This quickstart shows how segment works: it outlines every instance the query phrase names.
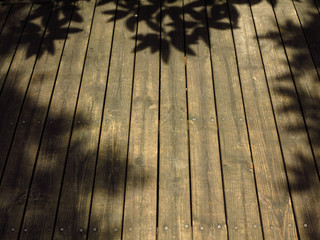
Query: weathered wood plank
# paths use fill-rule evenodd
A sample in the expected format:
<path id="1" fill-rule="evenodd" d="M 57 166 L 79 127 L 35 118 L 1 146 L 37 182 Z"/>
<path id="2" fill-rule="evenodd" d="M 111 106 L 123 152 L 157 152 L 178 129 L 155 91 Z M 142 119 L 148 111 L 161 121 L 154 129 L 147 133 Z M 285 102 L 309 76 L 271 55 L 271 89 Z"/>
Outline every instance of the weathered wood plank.
<path id="1" fill-rule="evenodd" d="M 11 9 L 11 5 L 2 5 L 0 2 L 0 35 L 1 33 L 6 20 L 9 14 Z M 1 42 L 1 38 L 0 39 Z M 0 36 L 1 37 L 1 35 Z"/>
<path id="2" fill-rule="evenodd" d="M 274 29 L 269 29 L 269 33 L 274 34 L 266 40 L 262 39 L 261 41 L 269 41 L 264 50 L 269 54 L 264 56 L 271 68 L 267 73 L 270 77 L 270 84 L 276 98 L 273 102 L 277 113 L 276 118 L 285 162 L 292 196 L 298 230 L 301 239 L 316 239 L 320 237 L 319 233 L 320 225 L 320 204 L 318 199 L 320 198 L 320 187 L 319 178 L 315 164 L 314 157 L 310 147 L 310 142 L 306 130 L 305 125 L 299 104 L 299 99 L 303 110 L 315 156 L 319 161 L 319 127 L 314 126 L 319 124 L 320 116 L 318 110 L 320 102 L 320 83 L 309 52 L 300 24 L 294 11 L 294 7 L 290 1 L 285 5 L 279 3 L 286 11 L 280 10 L 276 4 L 275 9 L 277 18 L 294 79 L 293 83 L 288 66 L 284 70 L 279 67 L 286 59 L 282 46 L 277 46 L 277 43 L 281 42 L 280 36 L 274 33 Z M 268 30 L 265 23 L 260 22 L 259 29 L 262 35 L 268 35 Z M 257 9 L 256 15 L 261 19 L 267 12 L 265 6 L 261 6 L 261 9 Z M 295 29 L 293 33 L 282 24 L 290 22 Z M 282 54 L 272 55 L 276 50 Z M 294 38 L 294 44 L 287 41 Z"/>
<path id="3" fill-rule="evenodd" d="M 123 228 L 124 239 L 156 239 L 157 207 L 157 184 L 158 150 L 158 122 L 159 100 L 159 67 L 160 21 L 159 10 L 160 12 L 160 2 L 148 3 L 141 1 L 139 8 L 138 39 L 136 50 L 136 57 L 134 81 L 133 92 L 131 124 L 130 140 L 128 160 L 124 219 L 124 230 Z M 141 41 L 147 42 L 150 48 L 143 48 Z M 149 27 L 152 20 L 153 28 Z"/>
<path id="4" fill-rule="evenodd" d="M 13 58 L 20 38 L 32 6 L 31 4 L 23 4 L 25 5 L 13 6 L 9 16 L 2 30 L 0 37 L 0 78 L 0 97 L 3 90 L 3 86 L 6 80 L 8 71 Z M 1 150 L 1 155 L 3 155 L 2 152 Z"/>
<path id="5" fill-rule="evenodd" d="M 192 239 L 191 222 L 189 164 L 187 120 L 186 91 L 186 87 L 184 49 L 184 42 L 182 0 L 169 2 L 163 2 L 162 11 L 162 24 L 161 51 L 162 57 L 161 61 L 160 124 L 160 148 L 159 171 L 159 204 L 158 227 L 158 239 Z"/>
<path id="6" fill-rule="evenodd" d="M 94 189 L 90 223 L 89 239 L 121 239 L 122 231 L 123 213 L 125 188 L 126 168 L 127 160 L 131 102 L 132 84 L 134 65 L 134 53 L 136 26 L 137 18 L 133 17 L 137 10 L 137 1 L 128 2 L 124 0 L 119 1 L 118 12 L 116 18 L 112 51 L 105 104 L 102 127 L 96 174 Z M 114 19 L 114 11 L 109 12 L 109 18 Z M 127 25 L 134 26 L 128 30 Z M 120 13 L 126 13 L 124 16 Z"/>
<path id="7" fill-rule="evenodd" d="M 302 108 L 315 157 L 318 167 L 320 166 L 320 137 L 319 133 L 320 131 L 319 126 L 320 114 L 318 108 L 320 104 L 320 85 L 318 76 L 315 68 L 300 24 L 292 2 L 285 3 L 279 2 L 274 8 L 287 55 L 292 72 Z M 304 126 L 302 126 L 302 127 L 304 131 Z"/>
<path id="8" fill-rule="evenodd" d="M 27 235 L 22 235 L 21 239 L 25 238 L 30 239 L 47 239 L 52 237 L 57 206 L 61 184 L 71 131 L 72 124 L 77 100 L 86 50 L 94 6 L 94 2 L 78 2 L 75 7 L 79 10 L 77 12 L 73 11 L 70 29 L 78 28 L 82 30 L 74 34 L 68 34 L 63 53 L 53 95 L 50 106 L 41 143 L 38 152 L 37 161 L 35 166 L 26 206 L 23 227 L 29 229 Z M 83 19 L 78 19 L 80 15 Z"/>
<path id="9" fill-rule="evenodd" d="M 320 43 L 319 45 L 320 39 L 320 31 L 316 30 L 320 28 L 320 15 L 318 10 L 316 6 L 315 5 L 314 1 L 310 0 L 304 0 L 302 1 L 293 1 L 294 6 L 297 11 L 298 16 L 307 40 L 311 55 L 317 70 L 318 76 L 319 78 L 320 76 Z"/>
<path id="10" fill-rule="evenodd" d="M 96 7 L 92 25 L 89 43 L 82 80 L 72 134 L 68 155 L 67 163 L 61 192 L 60 203 L 58 209 L 54 239 L 86 239 L 88 234 L 88 223 L 91 203 L 91 199 L 99 139 L 101 122 L 109 61 L 113 30 L 113 22 L 109 22 L 103 11 L 115 11 L 116 5 L 112 3 Z M 60 230 L 63 226 L 63 231 Z"/>
<path id="11" fill-rule="evenodd" d="M 38 60 L 31 80 L 30 85 L 22 111 L 8 160 L 8 167 L 6 171 L 6 175 L 10 170 L 13 175 L 18 176 L 16 180 L 16 184 L 10 187 L 15 188 L 19 185 L 19 189 L 14 190 L 18 192 L 18 195 L 27 194 L 28 187 L 30 180 L 40 141 L 43 125 L 45 121 L 46 115 L 58 68 L 63 47 L 64 42 L 54 38 L 56 33 L 66 36 L 67 32 L 67 28 L 60 28 L 56 21 L 60 17 L 71 18 L 71 8 L 64 7 L 64 14 L 61 13 L 61 4 L 55 4 L 53 11 L 51 15 L 41 49 L 44 53 Z M 54 44 L 56 51 L 54 55 L 50 52 L 45 50 L 47 45 L 52 43 Z M 68 22 L 64 27 L 68 27 Z M 22 232 L 27 235 L 27 231 Z M 19 168 L 16 166 L 22 166 Z"/>
<path id="12" fill-rule="evenodd" d="M 214 4 L 210 1 L 207 1 L 208 11 L 208 19 L 211 45 L 211 49 L 215 92 L 218 117 L 221 157 L 223 172 L 227 219 L 229 234 L 229 239 L 262 239 L 261 225 L 253 168 L 246 124 L 246 119 L 244 111 L 234 46 L 233 37 L 232 35 L 227 3 Z M 218 23 L 226 27 L 222 29 L 213 26 L 218 8 L 222 14 Z"/>
<path id="13" fill-rule="evenodd" d="M 225 212 L 224 199 L 219 149 L 218 134 L 216 118 L 215 105 L 209 43 L 204 1 L 185 0 L 184 11 L 185 12 L 184 19 L 186 23 L 185 34 L 185 40 L 186 44 L 193 52 L 191 53 L 187 51 L 186 56 L 187 81 L 189 118 L 190 151 L 192 203 L 193 237 L 196 239 L 227 239 L 227 233 Z M 197 30 L 187 24 L 194 22 L 198 22 L 195 26 Z"/>
<path id="14" fill-rule="evenodd" d="M 234 37 L 244 102 L 246 113 L 253 160 L 254 164 L 263 228 L 264 237 L 267 239 L 298 239 L 297 235 L 291 200 L 287 185 L 287 180 L 280 147 L 269 94 L 256 36 L 249 4 L 235 5 L 235 1 L 229 1 L 237 11 L 240 17 L 236 19 L 236 15 L 233 10 L 232 17 L 233 23 L 238 23 L 233 28 Z"/>
<path id="15" fill-rule="evenodd" d="M 26 93 L 36 60 L 36 55 L 28 57 L 28 52 L 32 47 L 36 52 L 39 49 L 42 37 L 31 37 L 29 32 L 33 31 L 34 25 L 41 25 L 41 20 L 47 21 L 51 9 L 51 5 L 42 7 L 43 13 L 46 17 L 33 19 L 27 23 L 21 42 L 27 42 L 32 45 L 20 45 L 17 50 L 12 66 L 7 78 L 7 81 L 0 98 L 1 126 L 1 136 L 5 136 L 1 142 L 1 167 L 2 179 L 0 189 L 0 227 L 1 225 L 0 236 L 1 239 L 16 239 L 19 229 L 24 207 L 24 198 L 28 185 L 29 179 L 18 174 L 27 167 L 19 164 L 14 157 L 9 157 L 4 171 L 4 165 L 13 136 L 16 123 L 17 123 L 24 100 L 24 97 Z M 22 119 L 18 127 L 23 128 L 27 127 L 26 120 Z M 31 14 L 37 12 L 40 6 L 33 6 Z M 40 35 L 44 33 L 45 28 L 40 29 Z M 19 148 L 14 151 L 22 151 Z M 24 153 L 24 157 L 28 153 Z"/>

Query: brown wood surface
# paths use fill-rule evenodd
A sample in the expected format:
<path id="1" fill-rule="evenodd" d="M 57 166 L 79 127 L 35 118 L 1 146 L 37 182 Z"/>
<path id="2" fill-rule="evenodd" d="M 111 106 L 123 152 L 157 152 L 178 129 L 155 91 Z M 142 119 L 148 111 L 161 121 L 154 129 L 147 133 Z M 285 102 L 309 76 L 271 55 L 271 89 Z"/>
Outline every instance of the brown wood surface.
<path id="1" fill-rule="evenodd" d="M 103 11 L 111 11 L 115 12 L 116 5 L 112 3 L 108 4 L 96 7 L 88 48 L 79 96 L 70 145 L 68 155 L 66 168 L 57 216 L 54 239 L 86 239 L 88 235 L 88 222 L 91 204 L 91 199 L 100 132 L 107 77 L 114 22 L 108 22 L 108 17 Z M 75 219 L 71 223 L 70 219 Z M 61 227 L 64 229 L 62 232 Z"/>
<path id="2" fill-rule="evenodd" d="M 276 85 L 270 87 L 275 90 L 275 94 L 280 94 L 280 99 L 275 99 L 274 104 L 280 137 L 287 169 L 288 176 L 293 202 L 298 230 L 301 239 L 316 239 L 320 237 L 319 233 L 320 225 L 320 212 L 314 209 L 320 209 L 319 197 L 320 199 L 320 188 L 319 177 L 315 165 L 315 161 L 310 144 L 301 112 L 299 108 L 298 95 L 300 100 L 307 125 L 316 159 L 319 163 L 319 136 L 315 136 L 320 133 L 313 126 L 319 123 L 320 83 L 307 45 L 302 31 L 298 32 L 293 32 L 286 28 L 285 22 L 291 22 L 291 27 L 298 26 L 299 22 L 296 14 L 293 13 L 294 7 L 291 2 L 285 5 L 279 3 L 281 7 L 287 9 L 290 14 L 276 6 L 276 15 L 280 28 L 292 73 L 295 82 L 281 77 L 289 75 L 289 69 L 273 81 Z M 270 54 L 270 50 L 265 50 L 269 52 L 270 61 L 279 66 Z M 258 13 L 260 19 L 262 15 L 262 11 L 266 12 L 266 7 L 261 7 L 262 9 Z M 295 38 L 294 44 L 290 43 L 287 38 Z M 269 74 L 275 73 L 275 67 L 273 67 Z M 281 56 L 274 56 L 281 61 Z M 264 23 L 263 31 L 267 31 Z M 281 86 L 279 83 L 279 78 L 281 78 Z M 304 53 L 303 57 L 298 55 Z M 295 88 L 294 83 L 296 84 L 297 92 Z M 304 194 L 306 190 L 309 194 Z M 277 42 L 276 38 L 272 38 Z"/>
<path id="3" fill-rule="evenodd" d="M 68 147 L 75 108 L 77 100 L 88 39 L 92 18 L 94 2 L 80 2 L 76 4 L 77 13 L 73 12 L 72 20 L 70 26 L 69 31 L 74 28 L 79 28 L 83 30 L 73 34 L 69 33 L 64 49 L 56 82 L 40 147 L 38 154 L 31 185 L 23 223 L 24 228 L 29 229 L 27 239 L 50 239 L 53 233 L 57 207 Z M 41 228 L 37 227 L 41 222 Z M 21 238 L 25 237 L 22 234 Z"/>
<path id="4" fill-rule="evenodd" d="M 264 237 L 267 239 L 296 239 L 298 238 L 295 226 L 293 211 L 287 185 L 286 174 L 281 151 L 279 145 L 277 132 L 273 115 L 273 111 L 260 54 L 250 9 L 247 3 L 242 5 L 233 5 L 242 17 L 238 19 L 237 26 L 233 30 L 238 61 L 239 70 L 246 113 L 253 160 L 256 173 L 256 178 L 263 228 Z M 235 4 L 232 0 L 229 4 Z M 234 12 L 231 18 L 235 17 Z"/>
<path id="5" fill-rule="evenodd" d="M 308 45 L 318 74 L 318 77 L 320 77 L 320 43 L 319 45 L 320 39 L 320 32 L 314 29 L 320 29 L 320 15 L 314 1 L 310 0 L 304 0 L 302 1 L 293 1 L 294 7 L 297 12 L 298 17 L 307 40 Z"/>
<path id="6" fill-rule="evenodd" d="M 20 38 L 29 14 L 31 10 L 31 5 L 25 5 L 21 5 L 13 6 L 7 19 L 5 24 L 2 29 L 0 37 L 0 78 L 0 97 L 3 91 L 4 84 L 8 77 L 7 74 L 10 67 L 11 62 L 14 56 L 16 48 Z M 3 155 L 2 152 L 1 150 L 1 155 Z"/>
<path id="7" fill-rule="evenodd" d="M 156 4 L 152 4 L 141 1 L 139 6 L 138 37 L 136 51 L 136 57 L 134 79 L 132 105 L 130 140 L 127 170 L 126 193 L 124 215 L 123 238 L 135 240 L 138 239 L 156 239 L 157 215 L 157 181 L 158 159 L 158 122 L 159 100 L 159 56 L 160 28 L 159 15 L 156 14 L 160 9 L 160 1 Z M 145 40 L 150 46 L 150 48 L 142 48 L 141 39 Z M 152 17 L 154 25 L 152 29 L 146 22 L 149 22 Z M 149 15 L 154 11 L 155 14 Z"/>
<path id="8" fill-rule="evenodd" d="M 226 208 L 229 237 L 231 239 L 262 239 L 261 223 L 260 219 L 254 175 L 254 166 L 252 162 L 245 116 L 239 79 L 233 39 L 227 6 L 226 2 L 212 5 L 212 2 L 208 1 L 208 17 L 211 45 L 212 61 L 215 93 L 219 127 L 219 134 L 223 175 L 224 188 L 226 203 Z M 215 17 L 214 13 L 217 9 L 221 9 L 224 14 L 223 18 L 220 22 L 226 24 L 226 29 L 217 29 L 210 25 Z"/>
<path id="9" fill-rule="evenodd" d="M 25 62 L 26 48 L 22 47 L 16 52 L 17 45 L 28 15 L 31 9 L 31 5 L 25 5 L 13 8 L 5 26 L 0 36 L 1 38 L 0 43 L 0 112 L 1 116 L 0 123 L 0 132 L 1 136 L 7 136 L 0 141 L 0 180 L 1 180 L 13 135 L 24 94 L 24 91 L 21 89 L 19 94 L 15 88 L 19 88 L 19 83 L 21 82 L 21 88 L 26 88 L 26 86 L 29 80 L 35 58 L 29 60 L 29 65 Z M 10 72 L 8 72 L 15 53 L 17 54 Z M 24 35 L 23 39 L 26 41 L 30 40 L 30 37 Z M 19 78 L 21 74 L 23 77 Z M 3 84 L 7 81 L 6 85 Z M 23 61 L 23 66 L 21 63 Z"/>
<path id="10" fill-rule="evenodd" d="M 29 32 L 32 31 L 33 25 L 41 25 L 41 18 L 37 18 L 27 22 L 21 41 L 30 43 L 30 45 L 19 45 L 13 61 L 12 66 L 8 75 L 6 84 L 3 90 L 0 100 L 0 112 L 3 113 L 1 135 L 8 137 L 1 140 L 2 146 L 9 148 L 14 132 L 14 127 L 8 127 L 15 125 L 19 119 L 20 111 L 24 101 L 24 97 L 29 85 L 30 78 L 31 78 L 37 55 L 28 56 L 28 51 L 32 48 L 37 52 L 39 48 L 45 28 L 42 28 L 39 37 L 31 38 Z M 0 201 L 0 224 L 1 228 L 0 235 L 0 239 L 16 239 L 18 235 L 25 204 L 30 180 L 30 174 L 32 171 L 32 163 L 28 166 L 29 162 L 26 163 L 23 161 L 26 154 L 25 152 L 23 158 L 10 157 L 7 162 L 4 174 L 3 173 L 0 189 L 1 196 Z M 51 9 L 51 5 L 48 5 L 42 8 L 45 15 L 44 22 L 47 21 Z M 20 119 L 18 128 L 27 128 L 28 124 L 26 119 Z M 40 6 L 34 5 L 30 14 L 32 14 L 39 10 Z M 4 152 L 3 159 L 7 157 L 7 152 Z M 27 167 L 31 167 L 31 171 L 28 171 Z M 15 155 L 14 150 L 12 155 Z"/>
<path id="11" fill-rule="evenodd" d="M 320 102 L 319 69 L 317 64 L 319 15 L 318 0 L 248 1 L 183 0 L 163 1 L 96 0 L 90 1 L 62 2 L 51 5 L 16 4 L 0 5 L 0 175 L 0 239 L 213 239 L 319 239 L 319 147 L 319 110 Z"/>
<path id="12" fill-rule="evenodd" d="M 97 167 L 91 213 L 89 239 L 122 239 L 122 230 L 126 169 L 129 132 L 131 100 L 132 85 L 134 66 L 134 51 L 135 41 L 134 39 L 137 19 L 133 16 L 137 10 L 137 2 L 135 1 L 130 3 L 122 0 L 118 4 L 117 15 L 114 16 L 114 10 L 109 9 L 107 18 L 112 22 L 116 16 L 109 74 L 105 104 L 101 134 Z M 123 17 L 121 12 L 132 11 L 128 16 Z M 134 27 L 130 31 L 127 27 L 127 23 Z M 101 13 L 106 12 L 101 9 Z"/>
<path id="13" fill-rule="evenodd" d="M 11 6 L 9 5 L 2 5 L 0 2 L 0 35 L 2 31 L 2 30 L 8 15 L 9 15 L 11 8 Z"/>
<path id="14" fill-rule="evenodd" d="M 158 239 L 192 239 L 191 222 L 189 164 L 188 137 L 187 122 L 186 89 L 185 63 L 182 1 L 176 1 L 163 3 L 162 10 L 162 26 L 161 53 L 162 57 L 161 62 L 160 121 L 159 184 L 159 194 Z M 166 55 L 168 56 L 167 61 L 163 60 Z"/>
<path id="15" fill-rule="evenodd" d="M 220 161 L 218 137 L 214 95 L 213 82 L 211 67 L 208 33 L 206 26 L 206 15 L 204 1 L 188 0 L 184 2 L 184 18 L 186 22 L 198 21 L 197 30 L 197 35 L 194 37 L 194 29 L 186 25 L 185 38 L 187 47 L 192 49 L 193 53 L 186 53 L 187 84 L 189 121 L 190 151 L 192 200 L 193 237 L 196 239 L 210 239 L 214 238 L 221 239 L 227 239 L 227 232 L 225 212 L 223 188 Z M 195 12 L 199 13 L 200 17 L 196 17 Z M 194 44 L 195 38 L 200 39 Z"/>
<path id="16" fill-rule="evenodd" d="M 320 85 L 318 76 L 312 60 L 306 40 L 298 18 L 292 2 L 287 3 L 278 3 L 274 8 L 277 19 L 287 55 L 294 79 L 302 109 L 306 123 L 311 143 L 318 168 L 320 165 L 320 143 L 318 122 L 320 118 L 319 114 L 320 94 Z"/>
<path id="17" fill-rule="evenodd" d="M 13 59 L 16 47 L 22 31 L 24 24 L 21 24 L 21 21 L 26 21 L 28 15 L 30 11 L 31 7 L 24 5 L 21 11 L 20 17 L 17 20 L 18 8 L 13 8 L 11 12 L 11 16 L 7 18 L 7 23 L 4 28 L 0 37 L 0 89 L 0 112 L 1 116 L 0 123 L 0 132 L 1 136 L 6 136 L 0 143 L 0 180 L 1 180 L 3 172 L 6 162 L 7 155 L 9 150 L 16 123 L 16 119 L 12 117 L 10 112 L 8 112 L 8 102 L 13 102 L 16 97 L 12 98 L 9 93 L 9 98 L 5 97 L 1 97 L 1 93 L 3 92 L 3 85 L 6 79 L 12 58 Z"/>
<path id="18" fill-rule="evenodd" d="M 53 38 L 55 33 L 59 32 L 65 36 L 67 32 L 67 27 L 61 33 L 60 28 L 56 23 L 56 17 L 61 17 L 60 5 L 57 3 L 53 10 L 43 42 L 41 49 L 44 53 L 38 60 L 31 80 L 30 85 L 22 111 L 14 139 L 12 145 L 10 154 L 8 158 L 8 168 L 6 174 L 11 167 L 11 170 L 18 179 L 14 182 L 12 187 L 20 186 L 20 193 L 17 195 L 26 194 L 30 180 L 40 141 L 43 125 L 45 121 L 47 111 L 56 76 L 57 71 L 59 64 L 64 42 Z M 45 46 L 53 41 L 56 48 L 56 51 L 54 55 L 45 50 Z M 66 9 L 65 13 L 70 18 L 72 9 Z M 25 230 L 23 234 L 28 234 Z"/>

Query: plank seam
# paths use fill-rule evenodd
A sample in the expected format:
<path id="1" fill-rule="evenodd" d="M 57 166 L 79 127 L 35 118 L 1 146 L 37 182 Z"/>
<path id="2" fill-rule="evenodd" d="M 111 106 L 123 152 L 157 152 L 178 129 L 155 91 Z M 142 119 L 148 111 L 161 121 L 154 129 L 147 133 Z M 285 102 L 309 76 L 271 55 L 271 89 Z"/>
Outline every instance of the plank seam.
<path id="1" fill-rule="evenodd" d="M 160 181 L 160 124 L 161 114 L 160 110 L 161 110 L 160 106 L 161 100 L 161 63 L 162 53 L 161 49 L 162 31 L 162 14 L 163 0 L 161 0 L 160 3 L 160 20 L 159 18 L 160 23 L 159 34 L 160 34 L 159 39 L 159 81 L 158 100 L 158 140 L 157 151 L 158 149 L 157 158 L 157 197 L 156 195 L 157 201 L 156 220 L 156 239 L 158 240 L 159 236 L 158 237 L 159 217 L 159 201 Z"/>
<path id="2" fill-rule="evenodd" d="M 188 149 L 188 154 L 189 174 L 189 183 L 190 211 L 190 222 L 191 228 L 193 225 L 193 220 L 192 201 L 192 189 L 191 168 L 190 141 L 190 131 L 189 112 L 189 104 L 188 99 L 189 101 L 188 86 L 188 81 L 187 68 L 186 59 L 187 55 L 186 42 L 186 35 L 185 16 L 185 5 L 184 0 L 182 0 L 182 7 L 183 25 L 184 45 L 184 51 L 185 67 L 184 65 L 185 71 L 185 84 L 186 94 L 186 98 L 187 124 L 187 129 Z M 192 232 L 192 239 L 193 237 L 193 230 Z"/>
<path id="3" fill-rule="evenodd" d="M 127 146 L 127 152 L 125 170 L 124 192 L 123 195 L 123 205 L 122 220 L 121 235 L 121 239 L 123 239 L 124 226 L 125 216 L 125 210 L 126 196 L 128 172 L 129 152 L 130 146 L 131 126 L 132 113 L 133 103 L 134 83 L 135 77 L 135 72 L 136 58 L 137 50 L 138 32 L 139 20 L 140 16 L 139 12 L 140 8 L 140 0 L 137 0 L 138 4 L 137 9 L 136 28 L 135 39 L 134 58 L 133 64 L 132 79 L 131 96 L 130 111 L 129 124 Z"/>
<path id="4" fill-rule="evenodd" d="M 221 180 L 223 192 L 224 209 L 225 217 L 225 222 L 227 234 L 227 239 L 229 239 L 229 231 L 227 213 L 226 203 L 225 188 L 223 170 L 221 154 L 220 134 L 219 128 L 218 111 L 216 98 L 215 83 L 213 71 L 213 66 L 212 55 L 211 48 L 212 50 L 210 39 L 209 25 L 208 18 L 208 11 L 207 4 L 206 0 L 204 0 L 205 13 L 206 17 L 207 34 L 208 42 L 208 46 L 210 50 L 209 52 L 210 56 L 211 73 L 212 79 L 212 89 L 213 93 L 215 110 L 215 114 L 217 130 L 218 145 L 219 151 L 220 170 L 221 174 Z"/>

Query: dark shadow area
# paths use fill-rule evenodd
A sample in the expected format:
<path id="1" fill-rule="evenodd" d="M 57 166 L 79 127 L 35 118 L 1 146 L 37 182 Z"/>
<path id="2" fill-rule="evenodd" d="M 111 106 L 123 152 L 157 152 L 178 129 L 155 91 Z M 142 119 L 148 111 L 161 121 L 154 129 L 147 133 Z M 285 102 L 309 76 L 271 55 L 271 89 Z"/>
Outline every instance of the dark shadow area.
<path id="1" fill-rule="evenodd" d="M 78 12 L 79 8 L 69 1 L 64 1 L 53 4 L 34 4 L 29 14 L 23 19 L 16 21 L 13 19 L 20 19 L 16 16 L 29 10 L 24 10 L 27 6 L 31 6 L 31 4 L 13 4 L 0 36 L 1 45 L 0 50 L 0 57 L 4 57 L 12 53 L 19 43 L 19 47 L 23 46 L 27 47 L 27 51 L 26 58 L 36 55 L 41 58 L 43 52 L 46 51 L 54 55 L 55 51 L 54 40 L 64 40 L 66 28 L 68 29 L 68 33 L 70 34 L 82 31 L 82 29 L 76 28 L 70 28 L 68 27 L 72 14 L 72 20 L 78 22 L 82 22 L 82 18 Z M 36 41 L 39 42 L 43 41 L 46 43 L 42 48 L 38 55 L 39 48 L 32 43 Z M 48 21 L 56 23 L 54 24 L 48 25 Z M 53 9 L 48 12 L 51 7 Z"/>
<path id="2" fill-rule="evenodd" d="M 231 5 L 226 2 L 215 0 L 198 0 L 183 6 L 175 4 L 178 0 L 163 0 L 160 8 L 159 0 L 148 0 L 141 3 L 137 1 L 123 0 L 119 1 L 115 0 L 98 0 L 97 7 L 111 3 L 118 4 L 118 10 L 115 17 L 114 11 L 106 11 L 105 14 L 110 15 L 109 21 L 119 20 L 126 17 L 127 29 L 133 33 L 133 42 L 135 39 L 135 28 L 136 20 L 146 23 L 147 25 L 154 33 L 140 34 L 137 36 L 138 44 L 136 50 L 140 51 L 147 48 L 152 52 L 159 51 L 153 47 L 153 42 L 159 42 L 160 34 L 159 29 L 163 18 L 169 18 L 168 24 L 171 28 L 170 32 L 164 32 L 163 25 L 160 30 L 162 35 L 161 43 L 169 49 L 172 47 L 180 51 L 191 55 L 195 55 L 191 45 L 195 44 L 199 41 L 203 41 L 208 45 L 207 36 L 203 36 L 203 30 L 208 28 L 225 29 L 229 28 L 230 24 L 223 21 L 229 21 L 229 13 L 225 11 L 228 6 L 233 15 L 233 27 L 237 28 L 237 19 L 241 16 L 233 5 L 240 4 L 249 4 L 244 0 L 233 1 Z M 50 39 L 53 41 L 47 41 L 45 48 L 41 51 L 47 51 L 53 54 L 55 53 L 55 48 L 53 43 L 55 39 L 60 39 L 64 36 L 59 32 L 63 32 L 67 22 L 70 21 L 70 17 L 66 9 L 74 5 L 71 1 L 57 1 L 60 5 L 54 8 L 50 15 L 51 21 L 55 21 L 58 29 L 54 31 L 48 27 L 44 39 Z M 34 38 L 43 39 L 42 30 L 47 27 L 47 15 L 43 13 L 44 7 L 40 6 L 31 12 L 26 22 L 24 20 L 19 23 L 20 27 L 28 30 L 23 33 Z M 185 46 L 176 40 L 175 36 L 180 32 L 183 21 L 186 32 L 185 37 L 189 39 L 188 44 Z M 7 39 L 11 38 L 12 34 L 17 34 L 14 30 L 16 23 L 6 23 L 4 27 L 13 30 L 1 35 L 1 39 Z M 16 43 L 8 40 L 5 48 L 0 49 L 0 56 L 8 54 L 8 49 L 16 48 Z M 28 52 L 27 57 L 39 54 L 34 50 L 30 41 L 23 41 L 19 43 L 28 46 Z M 82 17 L 78 13 L 78 8 L 74 6 L 73 13 L 73 21 L 82 21 Z M 18 11 L 25 5 L 21 4 L 13 4 L 16 8 L 10 12 Z M 167 62 L 170 55 L 170 50 L 167 54 L 162 55 L 164 61 Z M 69 29 L 69 34 L 81 31 L 81 29 Z M 185 14 L 191 16 L 189 21 L 184 21 Z M 206 9 L 208 22 L 203 22 L 203 15 L 206 15 Z M 250 4 L 257 4 L 263 0 L 255 0 Z M 39 25 L 33 22 L 38 19 L 42 20 Z M 139 16 L 139 12 L 144 12 L 143 18 Z M 40 52 L 39 57 L 43 54 Z"/>
<path id="3" fill-rule="evenodd" d="M 303 153 L 296 150 L 294 153 L 297 164 L 293 166 L 287 166 L 287 171 L 295 180 L 289 184 L 292 193 L 302 195 L 312 194 L 319 197 L 319 192 L 320 134 L 320 89 L 319 72 L 316 71 L 319 67 L 320 35 L 317 26 L 319 26 L 319 14 L 300 12 L 296 5 L 297 15 L 300 19 L 304 18 L 308 19 L 308 24 L 305 22 L 301 25 L 298 20 L 295 23 L 290 20 L 278 23 L 282 39 L 272 37 L 279 32 L 271 32 L 265 37 L 270 41 L 276 41 L 280 49 L 284 47 L 287 52 L 288 62 L 292 72 L 282 76 L 278 76 L 277 80 L 282 82 L 287 81 L 293 81 L 294 89 L 286 86 L 292 86 L 287 84 L 276 89 L 277 94 L 282 98 L 288 99 L 287 104 L 280 109 L 278 109 L 282 115 L 293 114 L 297 116 L 303 116 L 303 120 L 296 124 L 288 124 L 286 131 L 293 133 L 297 136 L 308 136 L 307 141 L 301 144 L 311 147 Z M 302 228 L 308 228 L 312 225 L 311 230 L 308 231 L 308 239 L 320 239 L 319 224 L 319 209 L 314 206 L 305 206 L 310 208 L 305 213 L 302 220 L 305 225 L 297 227 Z M 304 8 L 308 5 L 306 0 Z M 310 0 L 309 4 L 314 4 Z M 297 101 L 299 105 L 296 107 Z M 293 0 L 293 7 L 295 3 Z"/>

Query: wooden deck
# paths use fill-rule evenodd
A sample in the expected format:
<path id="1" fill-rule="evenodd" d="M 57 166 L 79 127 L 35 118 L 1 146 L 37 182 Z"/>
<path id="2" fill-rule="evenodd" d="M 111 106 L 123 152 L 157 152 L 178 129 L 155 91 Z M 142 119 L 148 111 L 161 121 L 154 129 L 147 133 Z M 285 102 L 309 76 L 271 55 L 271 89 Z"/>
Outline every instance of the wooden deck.
<path id="1" fill-rule="evenodd" d="M 320 0 L 206 0 L 118 0 L 41 3 L 9 3 L 0 5 L 0 240 L 23 239 L 37 240 L 48 239 L 134 239 L 182 240 L 197 239 L 237 239 L 241 240 L 320 239 L 320 184 L 319 179 L 320 155 Z"/>

